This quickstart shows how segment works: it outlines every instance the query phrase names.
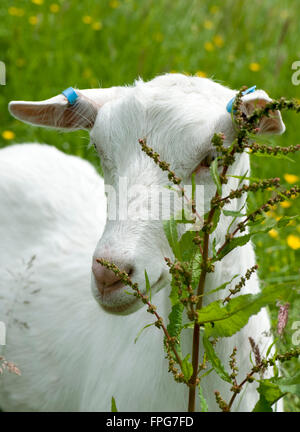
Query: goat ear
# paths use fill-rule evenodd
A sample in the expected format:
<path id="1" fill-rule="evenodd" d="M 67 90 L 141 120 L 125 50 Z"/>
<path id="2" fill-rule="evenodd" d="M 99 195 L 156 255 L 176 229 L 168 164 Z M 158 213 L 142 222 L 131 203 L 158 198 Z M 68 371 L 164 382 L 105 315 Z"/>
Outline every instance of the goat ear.
<path id="1" fill-rule="evenodd" d="M 39 126 L 50 127 L 69 130 L 86 129 L 91 129 L 93 126 L 100 106 L 96 104 L 93 100 L 87 97 L 80 91 L 75 92 L 79 95 L 76 101 L 72 106 L 63 94 L 59 95 L 47 100 L 38 102 L 14 101 L 10 102 L 9 106 L 9 110 L 12 115 L 23 122 Z"/>
<path id="2" fill-rule="evenodd" d="M 276 111 L 271 112 L 269 116 L 264 116 L 260 121 L 258 127 L 258 134 L 282 134 L 285 130 L 285 126 L 282 120 L 280 111 L 276 110 Z M 272 101 L 265 91 L 261 90 L 256 91 L 243 96 L 242 99 L 241 110 L 248 116 L 257 108 L 263 108 L 267 103 Z"/>

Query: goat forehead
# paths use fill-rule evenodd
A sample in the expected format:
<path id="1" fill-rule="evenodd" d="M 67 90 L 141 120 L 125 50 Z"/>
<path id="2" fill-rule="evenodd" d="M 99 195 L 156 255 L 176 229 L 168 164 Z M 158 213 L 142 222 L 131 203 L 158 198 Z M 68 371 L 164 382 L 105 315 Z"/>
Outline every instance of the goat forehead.
<path id="1" fill-rule="evenodd" d="M 207 152 L 211 147 L 210 142 L 212 135 L 217 131 L 227 132 L 232 126 L 230 117 L 226 111 L 226 104 L 235 92 L 210 80 L 173 74 L 155 78 L 149 82 L 137 81 L 133 87 L 129 88 L 124 96 L 105 105 L 101 108 L 91 135 L 93 140 L 97 143 L 100 152 L 107 156 L 114 165 L 128 164 L 133 159 L 140 158 L 141 149 L 138 143 L 139 138 L 147 137 L 147 143 L 157 151 L 176 168 L 177 164 L 181 162 L 186 164 L 195 157 L 195 152 Z"/>

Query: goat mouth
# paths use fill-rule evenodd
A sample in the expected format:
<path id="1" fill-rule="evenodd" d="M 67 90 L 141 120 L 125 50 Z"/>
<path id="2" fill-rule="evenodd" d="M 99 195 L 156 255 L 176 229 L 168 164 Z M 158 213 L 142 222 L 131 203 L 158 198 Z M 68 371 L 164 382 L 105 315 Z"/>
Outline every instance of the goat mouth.
<path id="1" fill-rule="evenodd" d="M 126 315 L 134 312 L 144 305 L 140 298 L 128 294 L 128 298 L 129 296 L 132 298 L 131 301 L 126 302 L 117 304 L 108 304 L 107 299 L 105 299 L 105 294 L 103 295 L 96 295 L 96 299 L 98 300 L 100 306 L 107 312 L 112 314 L 121 315 Z M 163 286 L 162 282 L 163 282 L 165 278 L 163 272 L 159 278 L 151 287 L 152 294 L 158 292 Z M 117 291 L 127 287 L 120 281 L 120 286 Z M 106 292 L 106 296 L 110 297 L 110 293 Z M 141 293 L 144 294 L 146 293 Z"/>
<path id="2" fill-rule="evenodd" d="M 122 281 L 118 281 L 118 282 L 112 284 L 112 285 L 104 287 L 101 288 L 100 295 L 101 299 L 103 299 L 107 296 L 108 296 L 112 293 L 119 290 L 124 287 L 124 283 Z"/>
<path id="3" fill-rule="evenodd" d="M 136 306 L 139 300 L 139 299 L 135 297 L 134 300 L 129 303 L 111 306 L 108 305 L 103 303 L 100 303 L 101 307 L 107 312 L 112 314 L 121 315 L 126 315 L 130 313 L 133 308 L 135 309 L 134 306 Z"/>

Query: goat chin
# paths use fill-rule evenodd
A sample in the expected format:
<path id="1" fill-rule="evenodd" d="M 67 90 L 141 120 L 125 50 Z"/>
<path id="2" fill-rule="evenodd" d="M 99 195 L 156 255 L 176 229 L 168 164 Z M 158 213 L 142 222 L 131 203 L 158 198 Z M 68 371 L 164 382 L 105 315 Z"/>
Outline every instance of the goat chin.
<path id="1" fill-rule="evenodd" d="M 96 243 L 104 228 L 106 204 L 103 181 L 90 164 L 76 157 L 68 156 L 49 146 L 23 143 L 0 150 L 0 236 L 1 240 L 0 259 L 0 318 L 7 326 L 7 345 L 2 348 L 6 358 L 16 363 L 21 370 L 21 377 L 6 373 L 0 379 L 0 406 L 5 411 L 109 411 L 111 398 L 115 398 L 119 411 L 182 411 L 187 409 L 188 389 L 174 382 L 164 357 L 162 332 L 153 327 L 147 328 L 135 343 L 138 331 L 154 320 L 144 307 L 126 316 L 107 314 L 92 297 L 90 284 L 91 259 Z M 223 339 L 216 348 L 225 365 L 234 346 L 238 346 L 239 382 L 250 369 L 248 336 L 252 336 L 263 352 L 270 344 L 272 338 L 267 335 L 270 327 L 267 311 L 262 310 L 238 333 L 232 337 Z M 234 274 L 243 273 L 256 262 L 253 248 L 250 243 L 228 255 L 208 280 L 208 289 L 230 279 Z M 230 399 L 230 385 L 221 380 L 214 372 L 203 379 L 203 391 L 211 411 L 218 411 L 213 391 L 218 390 L 226 401 Z M 232 407 L 237 411 L 251 411 L 257 399 L 255 384 L 250 384 Z M 164 288 L 155 294 L 153 302 L 163 316 L 167 317 L 169 310 L 169 288 Z M 191 349 L 192 337 L 191 330 L 184 330 L 182 345 L 185 351 Z M 258 280 L 253 277 L 246 286 L 244 292 L 258 292 Z"/>

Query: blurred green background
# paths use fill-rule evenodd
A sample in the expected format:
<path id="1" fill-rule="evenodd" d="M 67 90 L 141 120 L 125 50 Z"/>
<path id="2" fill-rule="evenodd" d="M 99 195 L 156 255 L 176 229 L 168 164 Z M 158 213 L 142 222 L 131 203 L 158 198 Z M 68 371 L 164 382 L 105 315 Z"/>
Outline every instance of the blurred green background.
<path id="1" fill-rule="evenodd" d="M 8 114 L 7 105 L 10 100 L 39 100 L 54 96 L 69 86 L 81 88 L 130 84 L 140 75 L 145 81 L 165 72 L 176 72 L 209 77 L 233 88 L 255 85 L 266 90 L 274 99 L 281 96 L 300 99 L 300 87 L 292 84 L 292 63 L 300 59 L 300 9 L 294 0 L 228 0 L 224 1 L 182 0 L 82 0 L 78 2 L 66 0 L 18 0 L 14 1 L 2 1 L 0 7 L 0 60 L 6 64 L 6 85 L 0 87 L 0 148 L 18 142 L 44 142 L 56 146 L 65 152 L 75 154 L 89 160 L 99 169 L 99 163 L 93 148 L 88 148 L 88 134 L 82 131 L 71 134 L 31 127 L 15 120 Z M 294 221 L 282 231 L 271 230 L 270 234 L 255 238 L 256 249 L 262 284 L 284 283 L 288 289 L 300 287 L 299 261 L 300 251 L 300 226 Z M 252 157 L 252 176 L 269 177 L 280 176 L 284 186 L 299 182 L 300 155 L 291 155 L 294 161 Z M 293 323 L 300 320 L 300 298 L 293 290 L 290 300 L 290 318 L 284 337 L 278 341 L 278 350 L 285 350 L 292 346 Z M 283 136 L 272 138 L 270 142 L 285 146 L 299 143 L 299 117 L 292 113 L 282 113 L 288 130 Z M 269 212 L 271 219 L 299 213 L 299 200 L 281 202 L 280 207 Z M 300 400 L 295 396 L 286 397 L 285 407 L 287 411 L 300 411 Z M 252 209 L 262 202 L 265 196 L 249 196 L 249 204 Z M 286 368 L 286 373 L 294 373 L 300 363 L 295 361 Z M 278 308 L 273 307 L 271 311 L 275 331 Z"/>

